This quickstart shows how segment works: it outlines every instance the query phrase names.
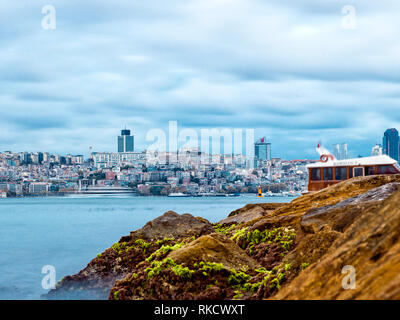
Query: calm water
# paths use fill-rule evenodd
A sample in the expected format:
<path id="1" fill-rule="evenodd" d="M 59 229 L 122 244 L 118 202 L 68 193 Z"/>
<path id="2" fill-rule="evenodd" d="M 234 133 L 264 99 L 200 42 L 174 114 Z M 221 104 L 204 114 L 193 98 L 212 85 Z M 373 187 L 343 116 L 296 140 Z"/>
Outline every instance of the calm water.
<path id="1" fill-rule="evenodd" d="M 248 203 L 267 202 L 288 202 L 294 198 L 258 198 L 254 195 L 236 197 L 190 198 L 144 197 L 130 197 L 40 198 L 0 199 L 0 299 L 39 299 L 41 294 L 47 292 L 42 288 L 41 283 L 44 276 L 41 272 L 44 265 L 51 265 L 55 267 L 57 282 L 67 275 L 74 274 L 86 266 L 91 259 L 119 240 L 121 236 L 128 235 L 130 231 L 140 228 L 148 221 L 157 217 L 166 211 L 172 210 L 178 213 L 190 213 L 196 216 L 201 216 L 212 222 L 216 222 L 224 218 L 232 211 L 243 206 Z"/>

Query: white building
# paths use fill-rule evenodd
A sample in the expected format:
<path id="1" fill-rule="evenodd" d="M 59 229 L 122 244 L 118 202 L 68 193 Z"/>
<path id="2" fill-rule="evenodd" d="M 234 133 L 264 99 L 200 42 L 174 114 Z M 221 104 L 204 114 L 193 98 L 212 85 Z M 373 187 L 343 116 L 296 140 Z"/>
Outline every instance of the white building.
<path id="1" fill-rule="evenodd" d="M 31 182 L 29 186 L 29 193 L 34 194 L 47 193 L 49 190 L 49 185 L 48 183 L 38 182 Z"/>
<path id="2" fill-rule="evenodd" d="M 17 194 L 21 194 L 22 192 L 22 185 L 21 185 L 17 183 L 2 183 L 4 184 L 0 184 L 0 190 L 13 192 Z"/>
<path id="3" fill-rule="evenodd" d="M 115 153 L 105 152 L 94 152 L 91 154 L 91 158 L 94 162 L 94 165 L 98 168 L 110 167 L 123 164 L 144 164 L 146 160 L 146 153 L 132 152 Z"/>

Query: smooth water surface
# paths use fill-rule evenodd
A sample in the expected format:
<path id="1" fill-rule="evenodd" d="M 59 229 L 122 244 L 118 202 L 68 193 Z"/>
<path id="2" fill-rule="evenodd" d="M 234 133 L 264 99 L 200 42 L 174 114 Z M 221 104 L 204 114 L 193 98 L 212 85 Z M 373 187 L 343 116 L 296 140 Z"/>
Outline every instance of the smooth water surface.
<path id="1" fill-rule="evenodd" d="M 41 273 L 44 265 L 51 265 L 55 267 L 57 281 L 68 275 L 74 274 L 85 267 L 95 256 L 132 231 L 142 227 L 145 223 L 159 216 L 168 210 L 172 210 L 180 214 L 187 213 L 206 218 L 211 222 L 216 222 L 224 218 L 232 211 L 249 203 L 266 202 L 288 202 L 294 198 L 258 198 L 254 195 L 244 195 L 239 197 L 179 198 L 157 197 L 74 197 L 18 198 L 0 199 L 0 299 L 40 299 L 40 295 L 49 291 L 42 288 L 42 280 L 45 275 Z"/>

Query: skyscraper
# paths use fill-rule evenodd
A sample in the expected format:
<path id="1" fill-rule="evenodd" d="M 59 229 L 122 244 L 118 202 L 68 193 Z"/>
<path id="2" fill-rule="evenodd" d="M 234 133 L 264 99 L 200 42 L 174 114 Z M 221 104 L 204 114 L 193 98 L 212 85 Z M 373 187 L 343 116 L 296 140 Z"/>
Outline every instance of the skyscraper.
<path id="1" fill-rule="evenodd" d="M 121 131 L 121 135 L 119 136 L 118 137 L 118 151 L 119 153 L 128 152 L 133 152 L 134 150 L 134 136 L 131 136 L 131 134 L 130 130 L 126 129 L 125 129 Z"/>
<path id="2" fill-rule="evenodd" d="M 254 144 L 255 150 L 255 166 L 258 167 L 259 160 L 260 161 L 271 161 L 271 143 L 266 142 L 266 141 L 265 137 L 264 137 L 260 139 Z"/>
<path id="3" fill-rule="evenodd" d="M 399 141 L 399 135 L 398 131 L 394 128 L 390 128 L 385 131 L 383 139 L 383 153 L 390 156 L 393 160 L 399 161 L 399 152 L 400 154 L 399 146 L 400 148 Z"/>

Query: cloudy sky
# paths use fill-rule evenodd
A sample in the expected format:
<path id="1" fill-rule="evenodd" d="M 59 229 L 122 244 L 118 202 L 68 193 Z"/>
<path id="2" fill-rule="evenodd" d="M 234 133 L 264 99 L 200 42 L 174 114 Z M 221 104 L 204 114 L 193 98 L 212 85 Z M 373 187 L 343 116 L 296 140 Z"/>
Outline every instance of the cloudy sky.
<path id="1" fill-rule="evenodd" d="M 288 158 L 317 158 L 314 148 L 319 139 L 330 149 L 334 143 L 347 142 L 352 156 L 369 155 L 374 143 L 380 143 L 384 130 L 390 127 L 400 128 L 400 45 L 398 34 L 400 27 L 400 3 L 396 0 L 365 1 L 313 0 L 151 0 L 87 0 L 83 1 L 61 0 L 2 0 L 0 4 L 0 151 L 42 151 L 88 155 L 90 145 L 96 151 L 116 151 L 116 137 L 125 125 L 134 132 L 136 150 L 142 150 L 152 143 L 145 140 L 146 134 L 152 128 L 166 129 L 170 120 L 178 121 L 179 128 L 255 128 L 256 137 L 265 135 L 272 143 L 273 156 Z M 56 10 L 56 30 L 42 28 L 42 7 L 51 4 Z M 344 28 L 342 7 L 349 4 L 356 9 L 355 29 Z"/>

